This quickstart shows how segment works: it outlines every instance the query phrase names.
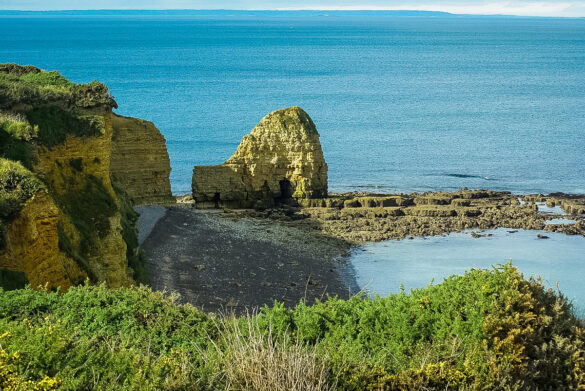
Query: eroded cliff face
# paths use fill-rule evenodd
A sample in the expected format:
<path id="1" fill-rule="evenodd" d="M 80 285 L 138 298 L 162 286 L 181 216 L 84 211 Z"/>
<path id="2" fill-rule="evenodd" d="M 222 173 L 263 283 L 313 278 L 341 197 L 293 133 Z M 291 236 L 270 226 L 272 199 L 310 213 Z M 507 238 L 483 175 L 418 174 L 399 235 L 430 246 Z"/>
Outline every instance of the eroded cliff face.
<path id="1" fill-rule="evenodd" d="M 59 218 L 62 238 L 61 248 L 79 263 L 93 280 L 106 282 L 111 288 L 129 285 L 133 282 L 132 273 L 128 268 L 126 257 L 126 244 L 121 234 L 121 226 L 120 203 L 110 181 L 110 162 L 113 131 L 111 114 L 101 117 L 103 121 L 103 134 L 98 137 L 76 137 L 68 136 L 65 142 L 50 148 L 38 147 L 38 163 L 34 170 L 42 174 L 60 210 Z"/>
<path id="2" fill-rule="evenodd" d="M 16 188 L 10 172 L 0 170 L 0 270 L 25 274 L 31 285 L 66 289 L 88 278 L 93 282 L 104 282 L 112 288 L 134 284 L 134 278 L 144 279 L 135 224 L 137 215 L 132 208 L 132 200 L 138 203 L 168 203 L 171 198 L 169 176 L 170 166 L 164 138 L 152 123 L 136 119 L 116 116 L 110 109 L 117 106 L 105 86 L 96 82 L 85 85 L 71 83 L 56 72 L 45 72 L 33 67 L 23 67 L 13 64 L 0 64 L 0 73 L 11 87 L 0 91 L 0 160 L 8 162 L 5 166 L 22 174 Z M 34 193 L 18 186 L 29 186 L 27 180 L 40 184 Z"/>
<path id="3" fill-rule="evenodd" d="M 112 149 L 110 163 L 110 172 L 113 185 L 124 190 L 136 205 L 161 204 L 174 203 L 171 192 L 169 177 L 171 169 L 165 139 L 153 123 L 139 119 L 112 115 L 111 120 L 113 130 L 112 141 Z"/>
<path id="4" fill-rule="evenodd" d="M 71 286 L 81 283 L 87 278 L 87 274 L 83 272 L 75 261 L 59 250 L 59 221 L 60 211 L 53 201 L 52 197 L 45 191 L 36 195 L 25 204 L 19 215 L 8 227 L 6 235 L 6 248 L 0 252 L 0 269 L 20 272 L 24 272 L 31 286 L 35 287 L 42 286 L 51 289 L 59 287 L 64 291 Z"/>
<path id="5" fill-rule="evenodd" d="M 212 208 L 216 207 L 245 208 L 255 207 L 259 204 L 268 206 L 276 200 L 321 198 L 327 196 L 327 166 L 324 159 L 319 139 L 319 135 L 311 118 L 298 106 L 272 112 L 262 119 L 249 135 L 244 136 L 237 150 L 222 166 L 195 166 L 192 183 L 193 196 L 198 208 Z"/>

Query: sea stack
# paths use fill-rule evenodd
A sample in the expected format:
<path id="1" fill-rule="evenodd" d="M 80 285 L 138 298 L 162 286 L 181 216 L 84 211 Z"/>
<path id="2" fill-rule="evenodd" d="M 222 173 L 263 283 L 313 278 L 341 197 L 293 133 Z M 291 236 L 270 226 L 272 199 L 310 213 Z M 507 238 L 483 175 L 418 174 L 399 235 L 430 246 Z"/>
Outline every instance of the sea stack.
<path id="1" fill-rule="evenodd" d="M 223 165 L 209 166 L 195 166 L 193 172 L 192 189 L 197 208 L 247 208 L 272 206 L 276 202 L 291 202 L 302 199 L 321 198 L 327 196 L 327 165 L 324 159 L 317 130 L 309 115 L 299 107 L 291 107 L 272 112 L 263 118 L 248 135 L 244 136 L 235 153 Z"/>

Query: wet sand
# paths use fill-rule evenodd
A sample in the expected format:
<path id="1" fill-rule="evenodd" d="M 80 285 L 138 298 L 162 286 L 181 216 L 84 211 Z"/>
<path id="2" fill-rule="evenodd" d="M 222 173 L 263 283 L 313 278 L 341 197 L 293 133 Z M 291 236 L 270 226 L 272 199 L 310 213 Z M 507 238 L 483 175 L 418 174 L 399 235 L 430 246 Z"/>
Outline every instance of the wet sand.
<path id="1" fill-rule="evenodd" d="M 178 292 L 181 296 L 181 301 L 190 303 L 208 312 L 220 311 L 242 313 L 279 300 L 290 307 L 302 300 L 312 303 L 316 299 L 325 298 L 327 294 L 347 298 L 358 291 L 350 266 L 344 260 L 348 253 L 349 245 L 341 240 L 325 236 L 317 232 L 290 226 L 285 223 L 266 219 L 248 218 L 230 218 L 219 211 L 202 211 L 189 208 L 170 207 L 157 222 L 142 245 L 147 261 L 146 265 L 153 289 Z M 139 224 L 139 229 L 143 232 L 149 226 Z M 150 214 L 148 208 L 141 209 L 143 213 Z"/>

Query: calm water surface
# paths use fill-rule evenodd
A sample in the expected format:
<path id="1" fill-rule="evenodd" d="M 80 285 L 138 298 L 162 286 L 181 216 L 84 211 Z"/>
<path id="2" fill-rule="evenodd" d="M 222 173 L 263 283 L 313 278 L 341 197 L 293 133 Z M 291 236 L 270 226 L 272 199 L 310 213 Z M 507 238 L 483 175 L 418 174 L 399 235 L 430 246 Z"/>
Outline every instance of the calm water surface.
<path id="1" fill-rule="evenodd" d="M 550 287 L 558 287 L 568 298 L 573 300 L 581 315 L 585 315 L 585 284 L 583 284 L 585 259 L 585 241 L 584 237 L 538 231 L 530 231 L 520 230 L 512 234 L 509 229 L 498 229 L 481 232 L 492 237 L 473 238 L 469 233 L 455 233 L 445 236 L 390 241 L 368 244 L 354 251 L 350 260 L 355 270 L 358 286 L 382 295 L 400 292 L 401 283 L 407 290 L 426 286 L 432 281 L 436 284 L 452 274 L 461 274 L 471 268 L 489 268 L 493 265 L 502 264 L 512 261 L 526 277 L 533 275 L 542 277 L 545 284 Z M 549 239 L 537 239 L 537 233 L 548 236 Z"/>
<path id="2" fill-rule="evenodd" d="M 275 13 L 209 12 L 198 15 L 181 15 L 0 16 L 0 61 L 33 64 L 49 70 L 57 69 L 75 82 L 87 82 L 97 79 L 107 84 L 120 105 L 119 113 L 153 120 L 166 137 L 172 166 L 171 180 L 174 193 L 189 192 L 193 164 L 220 164 L 232 154 L 241 139 L 269 111 L 297 104 L 309 113 L 317 124 L 329 170 L 331 191 L 366 190 L 400 192 L 432 190 L 453 190 L 463 187 L 501 189 L 520 193 L 560 191 L 585 194 L 585 19 L 405 16 L 354 13 Z"/>

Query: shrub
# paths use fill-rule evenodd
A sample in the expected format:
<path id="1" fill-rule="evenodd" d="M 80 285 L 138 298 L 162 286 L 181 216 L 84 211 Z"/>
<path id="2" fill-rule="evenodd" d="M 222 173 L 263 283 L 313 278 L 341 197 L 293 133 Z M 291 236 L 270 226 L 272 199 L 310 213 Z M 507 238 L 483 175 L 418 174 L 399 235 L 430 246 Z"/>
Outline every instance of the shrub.
<path id="1" fill-rule="evenodd" d="M 27 118 L 38 130 L 38 142 L 46 147 L 51 148 L 57 145 L 64 143 L 68 134 L 78 137 L 95 137 L 103 134 L 104 124 L 104 120 L 102 116 L 92 115 L 76 115 L 66 111 L 58 107 L 43 107 L 32 110 L 27 114 Z"/>
<path id="2" fill-rule="evenodd" d="M 5 332 L 0 337 L 0 389 L 7 391 L 24 391 L 28 390 L 35 391 L 45 391 L 57 389 L 60 385 L 60 380 L 46 376 L 39 381 L 35 381 L 24 378 L 17 372 L 15 364 L 19 362 L 20 357 L 17 351 L 9 355 L 1 346 L 3 340 L 10 336 L 10 332 Z"/>
<path id="3" fill-rule="evenodd" d="M 327 353 L 333 369 L 340 372 L 339 384 L 342 389 L 358 390 L 370 387 L 385 389 L 412 389 L 458 383 L 460 388 L 476 388 L 487 384 L 497 388 L 506 386 L 533 389 L 575 388 L 584 380 L 582 324 L 572 315 L 571 305 L 562 297 L 546 290 L 538 281 L 526 281 L 510 264 L 490 271 L 473 270 L 462 276 L 452 276 L 439 285 L 415 290 L 409 295 L 403 293 L 382 298 L 364 299 L 357 297 L 347 300 L 331 299 L 324 303 L 318 302 L 309 307 L 302 303 L 290 311 L 277 304 L 272 308 L 265 307 L 259 316 L 261 324 L 277 327 L 277 333 L 287 330 L 298 335 L 309 344 L 316 344 L 319 350 Z"/>
<path id="4" fill-rule="evenodd" d="M 423 390 L 439 389 L 480 390 L 579 390 L 585 385 L 585 336 L 582 323 L 574 317 L 571 307 L 563 297 L 534 280 L 524 280 L 514 267 L 507 265 L 489 271 L 473 270 L 462 276 L 453 276 L 438 285 L 382 298 L 355 297 L 349 300 L 332 299 L 309 306 L 302 303 L 289 310 L 280 303 L 264 308 L 258 315 L 220 319 L 203 314 L 189 305 L 178 305 L 173 298 L 143 287 L 108 290 L 103 285 L 71 288 L 66 294 L 28 289 L 0 293 L 0 334 L 11 333 L 0 344 L 7 355 L 19 354 L 20 359 L 10 369 L 22 379 L 40 381 L 47 376 L 61 381 L 61 389 L 166 389 L 170 390 L 229 389 L 252 389 Z"/>
<path id="5" fill-rule="evenodd" d="M 45 189 L 44 184 L 30 171 L 25 168 L 22 164 L 5 159 L 0 157 L 0 251 L 6 246 L 5 235 L 5 224 L 17 216 L 23 204 L 30 198 L 39 191 Z"/>
<path id="6" fill-rule="evenodd" d="M 16 217 L 23 203 L 39 191 L 45 188 L 44 184 L 30 171 L 23 167 L 20 163 L 0 158 L 0 219 L 6 221 Z"/>
<path id="7" fill-rule="evenodd" d="M 213 339 L 217 329 L 213 320 L 191 306 L 180 306 L 175 303 L 176 297 L 170 296 L 144 288 L 124 288 L 109 291 L 104 285 L 72 288 L 65 294 L 35 291 L 29 288 L 18 291 L 0 292 L 0 334 L 9 331 L 11 335 L 1 344 L 9 355 L 16 353 L 21 357 L 14 367 L 21 376 L 34 381 L 42 380 L 46 375 L 61 380 L 61 390 L 98 389 L 133 390 L 152 390 L 169 389 L 194 390 L 198 389 L 199 358 L 198 349 L 205 349 L 210 335 Z"/>
<path id="8" fill-rule="evenodd" d="M 69 108 L 87 109 L 101 107 L 106 109 L 117 108 L 117 104 L 110 94 L 106 86 L 96 81 L 86 84 L 76 84 L 69 81 L 56 71 L 46 72 L 31 66 L 21 66 L 14 64 L 0 64 L 0 109 L 9 109 L 19 105 L 41 106 L 51 104 Z"/>
<path id="9" fill-rule="evenodd" d="M 0 156 L 7 159 L 20 162 L 28 169 L 32 169 L 33 159 L 33 154 L 31 146 L 28 142 L 36 138 L 38 128 L 30 125 L 24 116 L 0 113 Z"/>

